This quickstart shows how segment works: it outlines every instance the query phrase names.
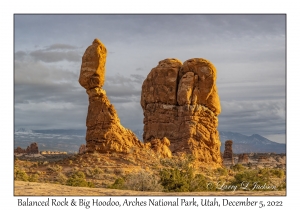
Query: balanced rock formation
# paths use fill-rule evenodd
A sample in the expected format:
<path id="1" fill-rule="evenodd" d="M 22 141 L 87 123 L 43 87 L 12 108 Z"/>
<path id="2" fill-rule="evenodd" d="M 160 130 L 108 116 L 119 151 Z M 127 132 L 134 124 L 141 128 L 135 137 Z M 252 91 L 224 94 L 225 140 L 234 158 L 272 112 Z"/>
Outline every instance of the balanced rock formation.
<path id="1" fill-rule="evenodd" d="M 233 165 L 234 163 L 233 155 L 232 146 L 233 143 L 232 140 L 229 140 L 225 141 L 225 148 L 223 156 L 223 164 L 226 165 Z"/>
<path id="2" fill-rule="evenodd" d="M 249 158 L 247 154 L 245 153 L 241 154 L 238 156 L 238 163 L 245 164 L 247 164 L 249 162 Z"/>
<path id="3" fill-rule="evenodd" d="M 142 147 L 142 145 L 133 132 L 125 128 L 120 124 L 120 120 L 114 107 L 107 98 L 105 90 L 102 89 L 105 79 L 105 66 L 107 50 L 105 46 L 96 38 L 91 45 L 87 48 L 82 58 L 82 62 L 79 80 L 80 85 L 85 88 L 89 98 L 89 104 L 86 122 L 87 129 L 86 136 L 86 150 L 89 152 L 95 151 L 102 152 L 122 152 L 127 153 L 133 147 Z"/>
<path id="4" fill-rule="evenodd" d="M 221 108 L 216 85 L 216 69 L 209 61 L 200 58 L 188 59 L 183 63 L 177 59 L 167 59 L 160 61 L 156 67 L 152 69 L 142 84 L 141 103 L 144 113 L 144 131 L 143 138 L 144 142 L 150 142 L 154 139 L 163 139 L 165 136 L 170 142 L 170 150 L 174 153 L 192 153 L 199 161 L 204 163 L 221 165 L 222 163 L 220 148 L 221 143 L 219 139 L 219 134 L 217 130 L 218 122 L 217 116 L 221 113 Z"/>
<path id="5" fill-rule="evenodd" d="M 36 142 L 32 143 L 31 142 L 30 146 L 29 146 L 25 149 L 23 149 L 19 147 L 17 147 L 14 151 L 14 153 L 21 154 L 21 153 L 32 154 L 38 154 L 39 152 L 38 146 Z"/>

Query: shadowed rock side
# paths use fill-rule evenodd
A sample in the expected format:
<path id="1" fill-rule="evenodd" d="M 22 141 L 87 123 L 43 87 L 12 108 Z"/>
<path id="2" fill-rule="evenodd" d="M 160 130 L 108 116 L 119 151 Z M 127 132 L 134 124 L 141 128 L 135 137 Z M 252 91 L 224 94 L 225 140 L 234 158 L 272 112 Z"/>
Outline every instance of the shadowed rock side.
<path id="1" fill-rule="evenodd" d="M 89 152 L 95 151 L 102 152 L 129 152 L 131 147 L 137 147 L 141 149 L 142 145 L 133 132 L 125 128 L 120 124 L 120 120 L 114 107 L 107 98 L 105 90 L 101 88 L 104 84 L 105 76 L 105 64 L 107 51 L 104 45 L 97 39 L 95 39 L 92 45 L 87 48 L 82 58 L 81 73 L 80 71 L 79 83 L 85 88 L 89 98 L 89 104 L 86 122 L 87 129 L 86 136 L 86 150 Z"/>
<path id="2" fill-rule="evenodd" d="M 204 59 L 194 58 L 186 61 L 182 64 L 178 59 L 167 59 L 160 61 L 157 67 L 153 68 L 145 80 L 142 86 L 141 103 L 144 113 L 144 132 L 143 136 L 144 142 L 150 142 L 154 139 L 162 139 L 165 137 L 170 140 L 170 148 L 173 153 L 182 152 L 190 153 L 194 154 L 199 161 L 211 164 L 222 165 L 222 160 L 220 150 L 221 143 L 217 129 L 218 121 L 217 117 L 221 110 L 219 99 L 216 86 L 216 70 L 210 62 Z"/>

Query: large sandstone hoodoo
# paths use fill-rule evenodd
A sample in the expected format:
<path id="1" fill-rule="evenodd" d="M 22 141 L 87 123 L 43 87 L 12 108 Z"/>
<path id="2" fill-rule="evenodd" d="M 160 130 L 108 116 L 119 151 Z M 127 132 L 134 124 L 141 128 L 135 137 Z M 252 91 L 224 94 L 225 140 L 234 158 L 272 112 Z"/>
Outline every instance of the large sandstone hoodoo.
<path id="1" fill-rule="evenodd" d="M 220 148 L 221 143 L 219 139 L 219 134 L 217 130 L 218 122 L 218 116 L 221 110 L 216 84 L 216 69 L 209 61 L 199 58 L 186 60 L 183 64 L 178 59 L 167 59 L 160 61 L 156 67 L 152 69 L 143 83 L 142 88 L 141 103 L 144 113 L 144 132 L 143 136 L 144 142 L 150 142 L 154 139 L 162 139 L 165 137 L 170 140 L 170 148 L 173 153 L 181 152 L 192 153 L 199 161 L 204 163 L 221 165 L 222 163 Z"/>
<path id="2" fill-rule="evenodd" d="M 120 120 L 114 107 L 107 98 L 105 90 L 101 88 L 104 84 L 105 78 L 105 66 L 107 50 L 105 46 L 96 38 L 91 45 L 87 48 L 82 58 L 82 62 L 79 80 L 80 85 L 84 87 L 89 97 L 89 104 L 86 122 L 87 129 L 86 136 L 86 150 L 89 152 L 93 151 L 104 152 L 129 152 L 130 148 L 135 147 L 142 147 L 142 145 L 133 132 L 125 128 L 120 124 Z"/>
<path id="3" fill-rule="evenodd" d="M 233 165 L 234 163 L 233 155 L 232 146 L 233 142 L 232 140 L 229 140 L 225 141 L 225 148 L 223 156 L 223 163 L 226 165 Z"/>

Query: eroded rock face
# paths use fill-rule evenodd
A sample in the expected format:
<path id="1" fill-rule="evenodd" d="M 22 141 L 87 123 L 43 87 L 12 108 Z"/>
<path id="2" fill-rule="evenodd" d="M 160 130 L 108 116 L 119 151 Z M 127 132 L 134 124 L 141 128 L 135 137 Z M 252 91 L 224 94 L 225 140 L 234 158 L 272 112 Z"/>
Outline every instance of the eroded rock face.
<path id="1" fill-rule="evenodd" d="M 79 83 L 85 88 L 89 98 L 89 104 L 86 122 L 87 129 L 86 136 L 86 150 L 89 152 L 95 151 L 102 152 L 122 152 L 127 153 L 133 147 L 142 147 L 142 145 L 133 132 L 125 128 L 120 124 L 120 120 L 114 107 L 107 98 L 105 90 L 101 88 L 104 85 L 105 75 L 106 47 L 97 39 L 95 39 L 92 45 L 87 48 L 82 58 L 81 73 L 80 71 Z"/>
<path id="2" fill-rule="evenodd" d="M 155 139 L 151 140 L 150 144 L 150 148 L 157 153 L 162 157 L 164 158 L 168 157 L 168 158 L 172 157 L 172 153 L 169 148 L 170 144 L 170 142 L 165 136 L 164 138 L 160 140 L 161 139 Z"/>
<path id="3" fill-rule="evenodd" d="M 87 48 L 82 58 L 82 62 L 79 80 L 80 85 L 84 87 L 86 90 L 94 88 L 99 87 L 101 88 L 104 84 L 105 78 L 105 69 L 106 57 L 107 51 L 105 45 L 101 43 L 99 39 L 95 39 L 92 44 L 92 45 Z"/>
<path id="4" fill-rule="evenodd" d="M 194 58 L 186 61 L 182 64 L 178 59 L 166 59 L 159 62 L 158 66 L 152 69 L 145 80 L 142 86 L 141 103 L 144 113 L 144 132 L 143 136 L 144 142 L 150 142 L 154 139 L 161 139 L 165 137 L 170 140 L 170 149 L 173 153 L 180 152 L 192 153 L 202 162 L 222 165 L 222 160 L 220 150 L 220 145 L 219 134 L 217 130 L 218 122 L 217 117 L 221 110 L 216 85 L 216 70 L 210 62 L 204 59 Z"/>
<path id="5" fill-rule="evenodd" d="M 26 153 L 26 149 L 22 149 L 21 147 L 17 147 L 14 151 L 14 153 L 21 154 L 22 153 Z"/>
<path id="6" fill-rule="evenodd" d="M 234 164 L 233 153 L 232 148 L 232 144 L 233 144 L 232 140 L 227 140 L 225 143 L 225 148 L 223 156 L 223 163 L 226 165 L 230 165 Z"/>
<path id="7" fill-rule="evenodd" d="M 38 154 L 39 152 L 38 146 L 36 142 L 32 143 L 31 142 L 30 146 L 29 146 L 25 149 L 23 149 L 19 147 L 16 147 L 18 148 L 14 150 L 14 153 L 21 154 L 21 153 L 32 154 Z"/>

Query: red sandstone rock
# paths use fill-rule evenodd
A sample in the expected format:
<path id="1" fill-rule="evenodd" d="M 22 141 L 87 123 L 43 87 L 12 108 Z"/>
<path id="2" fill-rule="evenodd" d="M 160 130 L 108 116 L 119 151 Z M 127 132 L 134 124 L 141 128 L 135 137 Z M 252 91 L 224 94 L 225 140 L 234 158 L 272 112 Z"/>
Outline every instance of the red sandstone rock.
<path id="1" fill-rule="evenodd" d="M 169 148 L 170 144 L 170 142 L 165 136 L 164 138 L 160 140 L 161 139 L 155 139 L 151 140 L 150 145 L 152 146 L 150 146 L 152 150 L 159 154 L 160 156 L 164 158 L 169 157 L 169 158 L 172 157 L 172 153 Z"/>
<path id="2" fill-rule="evenodd" d="M 35 143 L 31 143 L 30 146 L 27 147 L 27 149 L 23 149 L 19 147 L 16 147 L 18 148 L 14 150 L 14 153 L 18 153 L 18 154 L 22 153 L 33 154 L 38 154 L 39 152 L 37 143 L 33 142 Z"/>
<path id="3" fill-rule="evenodd" d="M 17 147 L 14 151 L 14 153 L 21 154 L 22 153 L 26 153 L 26 150 L 21 148 L 22 147 Z"/>
<path id="4" fill-rule="evenodd" d="M 161 61 L 156 67 L 152 69 L 143 83 L 142 87 L 141 104 L 144 110 L 147 104 L 157 103 L 170 104 L 177 104 L 177 88 L 178 80 L 177 82 L 178 74 L 179 69 L 182 65 L 181 61 L 174 59 L 166 59 Z"/>
<path id="5" fill-rule="evenodd" d="M 133 132 L 125 128 L 121 125 L 116 111 L 108 99 L 105 90 L 101 89 L 104 84 L 105 75 L 106 47 L 97 39 L 95 39 L 92 46 L 88 47 L 83 56 L 82 61 L 81 71 L 79 79 L 79 83 L 85 88 L 89 98 L 89 103 L 88 112 L 86 120 L 87 131 L 86 134 L 86 150 L 89 152 L 95 151 L 102 152 L 121 152 L 128 153 L 132 147 L 140 148 L 143 147 L 141 142 L 137 138 Z"/>
<path id="6" fill-rule="evenodd" d="M 234 164 L 233 153 L 232 148 L 232 144 L 233 144 L 232 140 L 227 140 L 225 143 L 225 148 L 223 156 L 223 164 L 228 165 Z"/>
<path id="7" fill-rule="evenodd" d="M 82 62 L 79 80 L 79 82 L 86 90 L 94 88 L 99 87 L 101 88 L 104 84 L 105 76 L 105 69 L 106 57 L 107 51 L 105 45 L 101 43 L 99 39 L 95 39 L 92 44 L 92 45 L 87 48 L 82 58 Z"/>
<path id="8" fill-rule="evenodd" d="M 144 132 L 143 136 L 144 142 L 150 142 L 154 139 L 162 139 L 164 136 L 170 140 L 170 148 L 173 153 L 185 152 L 194 154 L 199 161 L 211 164 L 222 165 L 222 160 L 220 150 L 221 143 L 219 139 L 219 134 L 217 130 L 218 122 L 217 116 L 221 111 L 216 85 L 216 70 L 212 64 L 208 61 L 203 59 L 191 59 L 187 61 L 182 65 L 180 61 L 176 59 L 166 59 L 159 62 L 158 66 L 152 69 L 145 80 L 142 87 L 141 101 L 141 105 L 144 111 Z"/>

